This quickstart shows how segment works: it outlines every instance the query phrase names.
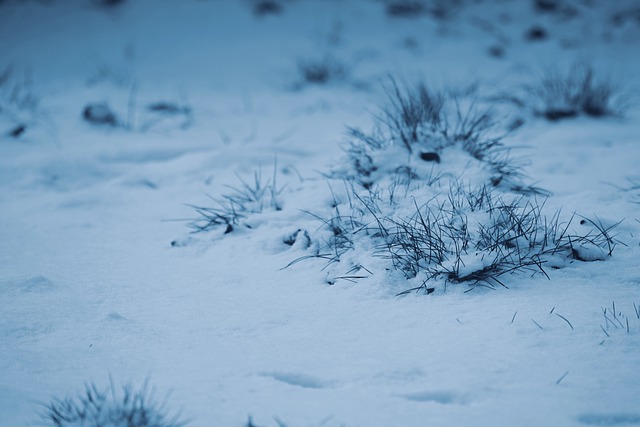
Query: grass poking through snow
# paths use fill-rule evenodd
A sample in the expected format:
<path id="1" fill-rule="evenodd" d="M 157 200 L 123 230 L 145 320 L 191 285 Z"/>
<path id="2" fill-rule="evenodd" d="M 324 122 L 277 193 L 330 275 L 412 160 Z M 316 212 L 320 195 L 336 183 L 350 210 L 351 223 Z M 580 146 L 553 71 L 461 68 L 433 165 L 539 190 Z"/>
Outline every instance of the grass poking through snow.
<path id="1" fill-rule="evenodd" d="M 532 197 L 509 194 L 498 194 L 488 186 L 473 188 L 457 183 L 451 185 L 447 192 L 423 186 L 405 188 L 405 197 L 395 197 L 389 189 L 384 190 L 377 187 L 367 190 L 360 190 L 351 185 L 350 203 L 334 207 L 334 215 L 327 219 L 314 214 L 322 223 L 321 232 L 315 237 L 318 247 L 315 257 L 328 260 L 328 264 L 338 264 L 346 254 L 374 247 L 375 251 L 358 255 L 365 260 L 367 255 L 388 260 L 390 270 L 399 271 L 408 279 L 418 281 L 418 285 L 407 290 L 431 292 L 436 284 L 466 284 L 471 286 L 508 287 L 505 278 L 512 274 L 541 274 L 549 278 L 548 270 L 560 268 L 573 261 L 599 261 L 609 258 L 619 242 L 613 232 L 618 223 L 606 226 L 599 221 L 572 215 L 564 222 L 560 211 L 549 216 L 544 211 L 544 202 Z M 352 255 L 343 269 L 350 269 L 365 262 L 355 263 Z"/>
<path id="2" fill-rule="evenodd" d="M 138 391 L 128 384 L 118 391 L 112 383 L 109 388 L 100 389 L 94 384 L 87 384 L 84 391 L 75 397 L 56 398 L 51 402 L 44 405 L 44 411 L 40 414 L 44 425 L 55 427 L 174 427 L 181 427 L 186 425 L 186 421 L 181 421 L 179 415 L 171 415 L 167 409 L 165 401 L 159 403 L 156 399 L 154 390 L 149 390 L 146 383 Z"/>
<path id="3" fill-rule="evenodd" d="M 457 177 L 471 169 L 481 169 L 485 181 L 493 186 L 524 193 L 541 194 L 544 190 L 525 183 L 524 162 L 511 156 L 511 151 L 503 142 L 505 133 L 494 119 L 490 109 L 483 108 L 477 99 L 461 97 L 455 94 L 433 91 L 422 83 L 412 87 L 402 86 L 392 79 L 386 89 L 387 99 L 375 118 L 376 125 L 373 131 L 368 133 L 352 128 L 348 129 L 349 143 L 347 154 L 352 168 L 343 174 L 368 188 L 382 177 L 402 171 L 409 172 L 416 180 L 424 180 L 433 175 L 434 169 Z"/>
<path id="4" fill-rule="evenodd" d="M 208 231 L 221 226 L 225 228 L 224 234 L 231 233 L 236 227 L 242 225 L 242 221 L 254 214 L 259 214 L 266 210 L 278 211 L 282 209 L 282 203 L 279 197 L 285 187 L 279 187 L 277 181 L 277 164 L 275 164 L 272 179 L 264 179 L 260 170 L 254 171 L 253 182 L 248 182 L 239 177 L 240 184 L 236 186 L 227 186 L 231 191 L 217 198 L 210 197 L 216 206 L 212 207 L 204 206 L 190 205 L 201 218 L 189 222 L 189 226 L 196 232 Z M 252 228 L 245 224 L 247 228 Z"/>
<path id="5" fill-rule="evenodd" d="M 489 110 L 481 108 L 478 101 L 443 92 L 436 92 L 421 84 L 413 87 L 401 86 L 392 78 L 386 89 L 387 99 L 375 118 L 377 126 L 369 134 L 353 128 L 349 130 L 348 162 L 333 173 L 333 178 L 343 179 L 345 186 L 343 201 L 330 187 L 333 200 L 330 212 L 306 212 L 321 223 L 313 234 L 300 228 L 282 241 L 292 247 L 299 236 L 304 238 L 304 255 L 290 262 L 287 267 L 309 259 L 326 260 L 327 283 L 332 284 L 339 280 L 355 281 L 373 275 L 373 271 L 364 266 L 387 260 L 386 270 L 402 274 L 412 284 L 405 292 L 418 291 L 432 293 L 437 285 L 464 284 L 472 287 L 508 287 L 507 278 L 512 274 L 540 274 L 549 278 L 549 271 L 575 261 L 590 262 L 608 259 L 620 243 L 613 232 L 619 223 L 605 224 L 597 218 L 591 219 L 574 214 L 567 217 L 558 211 L 547 214 L 545 207 L 545 191 L 524 183 L 523 164 L 511 158 L 503 140 L 504 136 Z M 230 233 L 239 226 L 251 227 L 247 222 L 248 217 L 266 210 L 282 210 L 274 167 L 273 179 L 265 181 L 257 171 L 252 182 L 243 181 L 230 192 L 214 200 L 215 207 L 192 206 L 201 217 L 189 224 L 196 233 L 224 226 L 224 233 Z"/>

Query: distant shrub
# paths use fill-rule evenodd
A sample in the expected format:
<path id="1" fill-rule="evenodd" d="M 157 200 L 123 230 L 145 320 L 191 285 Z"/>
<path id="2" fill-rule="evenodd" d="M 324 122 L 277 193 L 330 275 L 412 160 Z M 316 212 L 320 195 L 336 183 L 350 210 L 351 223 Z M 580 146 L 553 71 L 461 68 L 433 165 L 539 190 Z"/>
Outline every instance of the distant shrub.
<path id="1" fill-rule="evenodd" d="M 618 11 L 611 16 L 611 21 L 614 25 L 619 26 L 625 25 L 629 21 L 635 21 L 636 25 L 640 25 L 640 5 L 632 5 Z"/>
<path id="2" fill-rule="evenodd" d="M 127 0 L 93 0 L 96 5 L 99 6 L 106 8 L 113 8 L 124 5 L 125 4 Z"/>
<path id="3" fill-rule="evenodd" d="M 34 127 L 40 118 L 40 100 L 34 89 L 30 72 L 17 73 L 13 67 L 8 66 L 0 70 L 0 126 L 7 129 L 0 129 L 1 132 L 10 137 L 16 139 L 20 137 L 29 129 Z"/>
<path id="4" fill-rule="evenodd" d="M 166 101 L 156 101 L 146 105 L 146 113 L 140 126 L 140 130 L 144 131 L 165 125 L 165 127 L 173 128 L 186 129 L 190 127 L 193 121 L 193 112 L 191 107 L 185 102 Z"/>
<path id="5" fill-rule="evenodd" d="M 596 2 L 578 2 L 570 0 L 533 0 L 533 10 L 538 13 L 542 14 L 551 15 L 562 20 L 568 20 L 577 17 L 581 12 L 581 7 L 586 7 L 593 6 Z"/>
<path id="6" fill-rule="evenodd" d="M 187 422 L 180 421 L 178 415 L 170 415 L 164 407 L 164 403 L 160 404 L 156 401 L 153 391 L 149 391 L 146 384 L 140 390 L 135 390 L 130 386 L 124 386 L 121 391 L 116 390 L 113 383 L 110 388 L 99 389 L 95 384 L 85 386 L 84 392 L 72 397 L 57 399 L 46 405 L 41 417 L 45 425 L 56 427 L 183 427 Z"/>
<path id="7" fill-rule="evenodd" d="M 134 94 L 130 97 L 126 119 L 124 118 L 125 114 L 118 113 L 108 102 L 94 102 L 86 104 L 82 111 L 82 118 L 90 125 L 102 127 L 119 128 L 131 131 L 136 131 L 145 132 L 149 130 L 159 128 L 163 125 L 167 129 L 187 129 L 191 124 L 193 119 L 192 110 L 190 106 L 184 103 L 169 101 L 161 101 L 151 102 L 143 108 L 136 107 L 134 100 Z"/>
<path id="8" fill-rule="evenodd" d="M 409 18 L 415 18 L 422 15 L 429 16 L 439 20 L 450 18 L 463 4 L 462 0 L 386 0 L 386 14 L 392 17 Z"/>
<path id="9" fill-rule="evenodd" d="M 543 27 L 539 25 L 534 25 L 529 28 L 525 33 L 525 39 L 532 42 L 543 41 L 548 38 L 548 34 L 547 30 Z"/>
<path id="10" fill-rule="evenodd" d="M 284 7 L 281 1 L 273 0 L 252 0 L 252 7 L 254 15 L 258 16 L 275 15 L 282 13 L 284 9 Z"/>
<path id="11" fill-rule="evenodd" d="M 93 125 L 102 125 L 116 127 L 123 125 L 120 121 L 116 114 L 108 104 L 103 102 L 104 103 L 91 103 L 86 105 L 83 110 L 82 115 L 84 120 Z"/>
<path id="12" fill-rule="evenodd" d="M 552 13 L 557 11 L 560 9 L 561 1 L 557 0 L 533 0 L 534 5 L 537 10 L 541 12 L 548 12 Z"/>
<path id="13" fill-rule="evenodd" d="M 523 95 L 523 99 L 519 101 L 521 104 L 530 106 L 534 113 L 551 121 L 576 117 L 582 115 L 595 118 L 611 116 L 619 116 L 623 115 L 628 105 L 628 101 L 625 97 L 621 86 L 610 79 L 596 76 L 596 73 L 592 66 L 584 63 L 573 64 L 568 71 L 563 73 L 556 70 L 549 70 L 542 77 L 539 82 L 527 85 L 525 89 L 528 95 Z"/>
<path id="14" fill-rule="evenodd" d="M 423 1 L 411 0 L 394 0 L 387 2 L 386 8 L 386 12 L 389 16 L 400 17 L 415 17 L 420 15 L 425 12 L 426 7 Z"/>
<path id="15" fill-rule="evenodd" d="M 487 50 L 488 55 L 494 58 L 503 58 L 505 55 L 505 49 L 503 46 L 499 45 L 491 45 Z"/>
<path id="16" fill-rule="evenodd" d="M 300 79 L 296 86 L 299 88 L 308 85 L 325 85 L 330 83 L 343 82 L 348 78 L 348 69 L 346 65 L 332 56 L 328 55 L 323 57 L 313 58 L 306 58 L 297 60 L 297 68 Z"/>
<path id="17" fill-rule="evenodd" d="M 32 79 L 30 73 L 16 73 L 13 67 L 7 66 L 0 73 L 0 88 L 2 95 L 3 106 L 10 105 L 21 110 L 34 110 L 38 108 L 39 103 L 39 99 L 34 93 L 32 89 Z"/>

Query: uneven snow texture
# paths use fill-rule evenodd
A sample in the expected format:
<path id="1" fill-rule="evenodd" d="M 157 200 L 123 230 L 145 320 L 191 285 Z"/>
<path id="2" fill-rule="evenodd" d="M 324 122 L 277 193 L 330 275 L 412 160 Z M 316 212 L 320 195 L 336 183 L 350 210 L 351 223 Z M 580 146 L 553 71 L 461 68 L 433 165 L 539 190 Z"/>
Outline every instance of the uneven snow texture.
<path id="1" fill-rule="evenodd" d="M 267 426 L 640 426 L 640 113 L 635 100 L 640 72 L 640 9 L 635 1 L 466 0 L 440 14 L 443 2 L 425 0 L 413 13 L 401 1 L 345 0 L 222 1 L 218 0 L 38 1 L 0 0 L 0 427 L 42 425 L 43 404 L 82 392 L 84 384 L 151 384 L 171 414 L 180 413 L 190 426 Z M 437 282 L 433 293 L 396 294 L 422 283 L 389 269 L 389 261 L 375 256 L 377 248 L 365 238 L 336 264 L 313 256 L 326 231 L 321 219 L 334 212 L 336 197 L 347 206 L 346 185 L 332 174 L 349 169 L 347 127 L 371 131 L 386 101 L 389 75 L 409 87 L 420 80 L 437 89 L 476 95 L 508 132 L 502 142 L 524 160 L 528 182 L 551 192 L 544 209 L 561 211 L 565 221 L 574 211 L 612 226 L 619 241 L 611 257 L 587 248 L 579 256 L 592 262 L 567 260 L 544 275 L 507 275 L 500 278 L 510 289 Z M 597 73 L 618 84 L 630 105 L 623 116 L 595 117 L 580 114 L 567 120 L 550 121 L 512 99 L 551 68 L 564 69 L 587 60 Z M 192 206 L 217 207 L 215 200 L 253 185 L 256 172 L 276 190 L 266 204 L 247 202 L 252 213 L 238 220 L 230 233 L 223 225 L 198 234 L 187 226 L 200 218 Z M 436 166 L 458 165 L 472 181 L 487 174 L 456 153 Z M 402 155 L 390 148 L 374 161 L 402 161 Z M 467 269 L 482 268 L 482 261 L 469 254 Z M 364 260 L 367 270 L 349 271 Z"/>

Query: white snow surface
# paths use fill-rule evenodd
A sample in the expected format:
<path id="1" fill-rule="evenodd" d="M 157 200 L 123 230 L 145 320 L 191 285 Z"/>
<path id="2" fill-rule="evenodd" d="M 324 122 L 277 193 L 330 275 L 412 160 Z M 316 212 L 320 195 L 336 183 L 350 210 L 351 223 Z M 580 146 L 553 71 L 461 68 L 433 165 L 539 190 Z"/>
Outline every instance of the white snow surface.
<path id="1" fill-rule="evenodd" d="M 110 8 L 88 0 L 10 1 L 0 2 L 0 71 L 11 65 L 13 71 L 0 96 L 0 427 L 49 425 L 37 415 L 51 399 L 77 395 L 88 382 L 102 388 L 111 384 L 148 384 L 193 426 L 245 426 L 250 416 L 256 426 L 640 426 L 640 311 L 640 189 L 640 111 L 632 106 L 622 118 L 578 118 L 554 123 L 502 105 L 497 108 L 526 119 L 504 142 L 529 161 L 525 171 L 532 183 L 551 192 L 544 209 L 561 209 L 564 220 L 575 212 L 611 225 L 624 220 L 614 231 L 619 241 L 611 257 L 590 251 L 593 262 L 568 261 L 544 275 L 516 274 L 500 277 L 509 289 L 437 283 L 436 292 L 395 295 L 420 283 L 392 270 L 364 241 L 335 265 L 314 257 L 283 267 L 312 253 L 323 233 L 319 219 L 332 213 L 333 193 L 345 203 L 344 184 L 326 177 L 344 159 L 345 127 L 372 129 L 389 75 L 406 82 L 421 80 L 438 87 L 469 87 L 478 82 L 481 93 L 510 92 L 551 66 L 561 67 L 585 59 L 632 95 L 638 91 L 640 35 L 636 2 L 564 1 L 580 12 L 571 19 L 536 12 L 530 1 L 470 1 L 449 19 L 387 17 L 384 1 L 282 1 L 282 13 L 256 17 L 250 1 L 194 0 L 131 0 Z M 264 182 L 272 179 L 275 166 L 281 211 L 266 206 L 226 235 L 223 227 L 193 235 L 187 224 L 199 216 L 190 205 L 215 206 L 214 199 L 252 181 L 258 169 Z M 302 84 L 297 61 L 327 56 L 346 65 L 348 75 L 324 85 Z M 93 126 L 81 118 L 88 103 L 108 103 L 128 128 Z M 151 102 L 170 102 L 189 107 L 189 115 L 163 119 L 144 109 Z M 15 84 L 38 100 L 37 108 L 19 108 L 8 88 Z M 335 276 L 365 259 L 369 278 L 335 281 Z M 545 26 L 549 39 L 527 42 L 522 34 L 533 24 Z M 300 229 L 309 232 L 311 246 L 299 238 L 291 247 L 282 241 Z M 611 15 L 635 8 L 636 17 L 613 26 Z M 506 56 L 494 59 L 486 50 L 503 39 Z M 17 139 L 8 134 L 20 122 L 28 127 Z M 470 255 L 468 269 L 482 262 Z"/>

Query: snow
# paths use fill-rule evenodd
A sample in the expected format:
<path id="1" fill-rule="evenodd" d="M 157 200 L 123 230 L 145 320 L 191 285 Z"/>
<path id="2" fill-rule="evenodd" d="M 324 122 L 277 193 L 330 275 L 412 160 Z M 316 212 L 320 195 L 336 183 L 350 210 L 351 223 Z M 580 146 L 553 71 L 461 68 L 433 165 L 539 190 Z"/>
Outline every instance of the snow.
<path id="1" fill-rule="evenodd" d="M 528 163 L 523 170 L 530 182 L 551 192 L 543 208 L 550 215 L 559 210 L 563 222 L 576 213 L 612 227 L 619 241 L 611 256 L 589 245 L 579 247 L 581 261 L 564 258 L 554 261 L 546 276 L 526 274 L 500 276 L 509 289 L 434 281 L 434 293 L 396 294 L 421 285 L 423 277 L 407 278 L 380 255 L 376 239 L 359 232 L 338 263 L 312 256 L 334 235 L 320 219 L 350 215 L 351 193 L 340 178 L 353 172 L 343 150 L 350 140 L 345 127 L 371 132 L 386 97 L 387 75 L 409 84 L 420 79 L 437 89 L 478 87 L 482 96 L 518 91 L 551 66 L 563 67 L 587 58 L 597 72 L 613 77 L 630 95 L 638 88 L 640 26 L 630 18 L 615 26 L 609 18 L 616 12 L 638 10 L 633 1 L 562 1 L 580 11 L 573 19 L 533 11 L 532 1 L 470 1 L 450 19 L 387 17 L 384 2 L 369 0 L 329 1 L 284 1 L 282 14 L 255 16 L 249 1 L 131 0 L 110 8 L 90 0 L 27 1 L 0 1 L 0 72 L 12 65 L 12 72 L 0 92 L 0 426 L 41 426 L 42 403 L 81 393 L 85 383 L 151 385 L 171 413 L 181 413 L 191 426 L 245 426 L 250 416 L 255 426 L 537 426 L 640 425 L 640 266 L 639 190 L 622 191 L 638 178 L 640 108 L 632 107 L 624 117 L 588 118 L 550 122 L 504 103 L 494 107 L 504 126 L 519 118 L 525 123 L 502 141 Z M 263 183 L 273 182 L 275 170 L 278 204 L 259 205 L 226 235 L 224 226 L 193 235 L 188 225 L 199 218 L 192 206 L 218 207 L 216 200 L 252 182 L 258 169 Z M 487 171 L 460 149 L 446 148 L 441 163 L 424 163 L 393 145 L 374 155 L 380 181 L 407 161 L 426 179 L 435 171 L 473 184 L 486 183 Z M 299 61 L 330 57 L 346 65 L 346 76 L 325 85 L 305 84 L 297 69 Z M 83 109 L 89 104 L 112 108 L 121 126 L 95 125 L 83 119 Z M 489 261 L 471 252 L 464 255 L 463 273 L 473 273 Z M 550 38 L 528 43 L 522 35 L 533 24 L 544 25 Z M 398 191 L 398 219 L 415 214 L 415 203 Z M 14 86 L 38 100 L 24 109 L 12 97 Z M 581 224 L 577 215 L 571 233 L 587 233 L 595 224 Z M 505 50 L 504 58 L 490 57 L 487 50 L 498 42 Z M 438 190 L 417 185 L 411 194 L 424 196 Z M 160 104 L 177 106 L 177 114 L 150 109 Z M 469 225 L 483 221 L 483 212 L 469 214 Z M 27 129 L 15 138 L 9 133 L 22 123 Z"/>

